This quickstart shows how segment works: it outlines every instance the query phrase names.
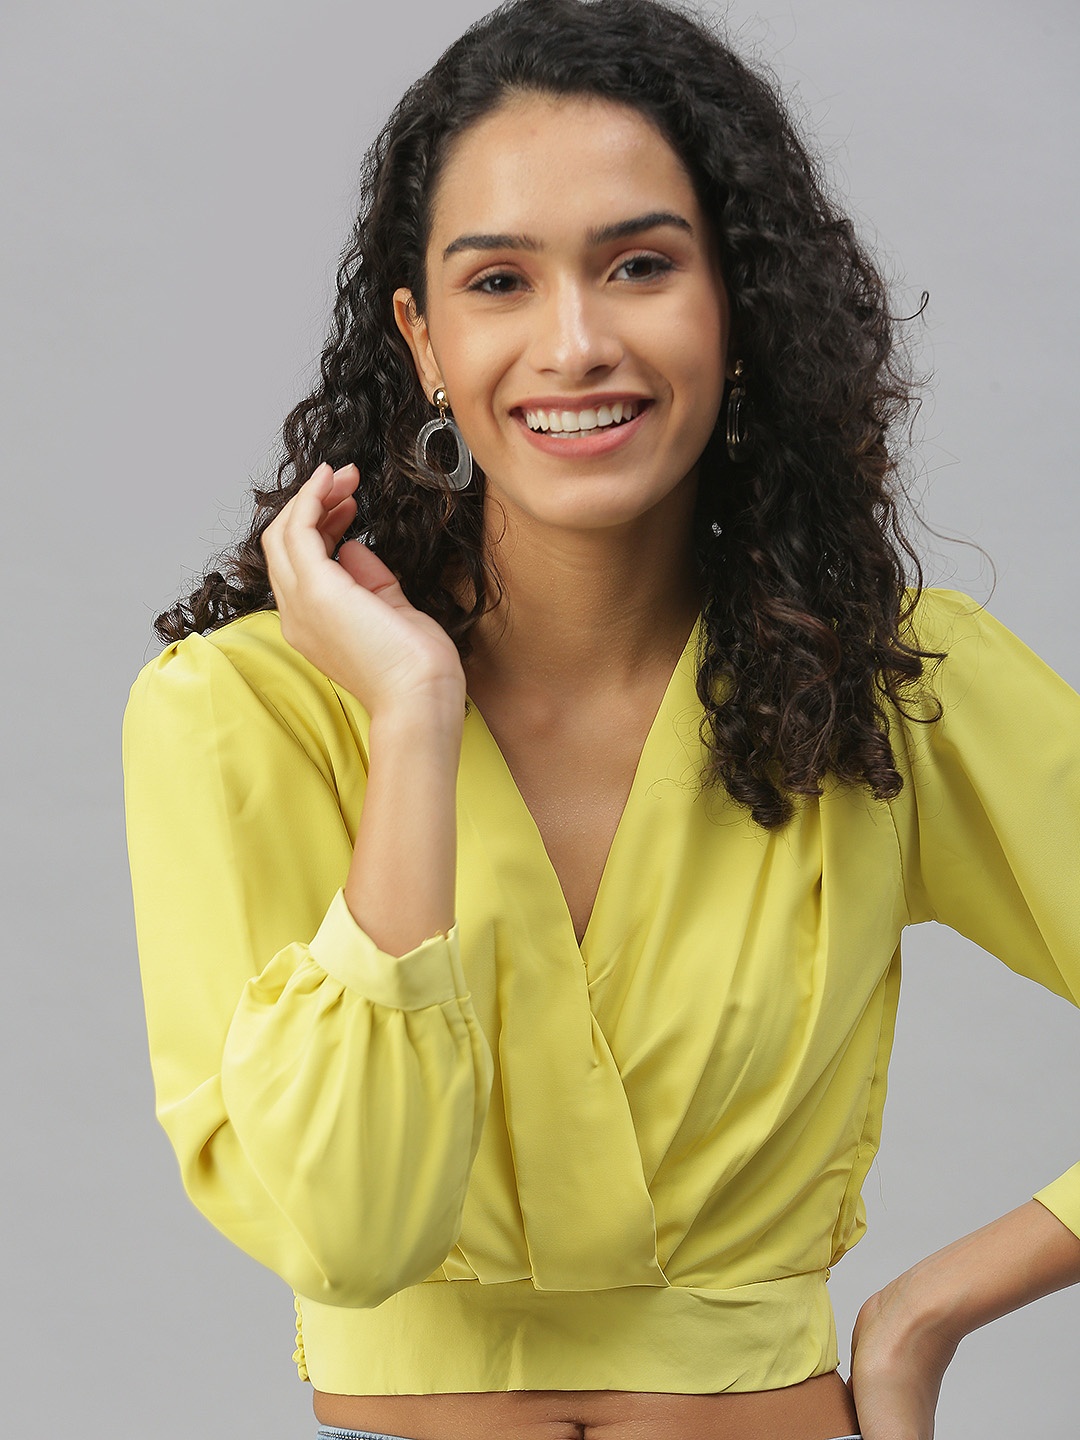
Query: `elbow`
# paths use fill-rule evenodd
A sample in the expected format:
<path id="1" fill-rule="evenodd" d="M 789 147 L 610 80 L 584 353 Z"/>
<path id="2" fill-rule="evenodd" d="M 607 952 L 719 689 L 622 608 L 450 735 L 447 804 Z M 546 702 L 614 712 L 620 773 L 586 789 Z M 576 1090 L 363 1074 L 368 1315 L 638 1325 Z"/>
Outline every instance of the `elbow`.
<path id="1" fill-rule="evenodd" d="M 398 1236 L 380 1245 L 359 1246 L 348 1254 L 305 1257 L 302 1262 L 277 1270 L 299 1295 L 323 1305 L 351 1309 L 373 1309 L 397 1293 L 427 1280 L 439 1271 L 458 1238 L 460 1225 L 451 1232 L 429 1233 L 422 1245 L 404 1246 Z"/>
<path id="2" fill-rule="evenodd" d="M 350 1217 L 329 1199 L 336 1191 L 334 1186 L 305 1187 L 306 1193 L 291 1196 L 289 1205 L 273 1204 L 268 1193 L 242 1189 L 211 1164 L 206 1147 L 180 1166 L 184 1187 L 190 1201 L 228 1240 L 279 1276 L 297 1293 L 320 1304 L 345 1308 L 373 1308 L 401 1290 L 425 1280 L 438 1271 L 459 1238 L 463 1217 L 464 1193 L 445 1195 L 433 1206 L 430 1190 L 424 1203 L 404 1204 L 388 1190 L 369 1192 Z M 419 1203 L 422 1192 L 418 1189 L 413 1198 Z"/>

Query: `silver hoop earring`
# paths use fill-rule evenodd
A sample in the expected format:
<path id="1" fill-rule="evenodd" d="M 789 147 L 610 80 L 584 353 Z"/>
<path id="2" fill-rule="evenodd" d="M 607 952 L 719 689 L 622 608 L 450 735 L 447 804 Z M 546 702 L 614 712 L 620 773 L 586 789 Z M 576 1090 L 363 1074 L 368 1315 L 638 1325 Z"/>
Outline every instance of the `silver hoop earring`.
<path id="1" fill-rule="evenodd" d="M 459 491 L 466 489 L 471 482 L 473 471 L 473 459 L 459 428 L 447 412 L 449 403 L 445 389 L 438 387 L 432 397 L 432 402 L 440 409 L 438 417 L 427 422 L 418 433 L 415 448 L 415 456 L 418 469 L 423 476 L 439 487 Z M 455 441 L 457 449 L 457 462 L 453 470 L 447 473 L 435 470 L 428 459 L 427 448 L 431 437 L 438 432 L 448 432 Z"/>
<path id="2" fill-rule="evenodd" d="M 743 360 L 736 360 L 734 375 L 734 384 L 729 394 L 726 407 L 726 443 L 728 455 L 733 462 L 740 463 L 747 459 L 751 449 L 750 404 L 743 379 Z"/>

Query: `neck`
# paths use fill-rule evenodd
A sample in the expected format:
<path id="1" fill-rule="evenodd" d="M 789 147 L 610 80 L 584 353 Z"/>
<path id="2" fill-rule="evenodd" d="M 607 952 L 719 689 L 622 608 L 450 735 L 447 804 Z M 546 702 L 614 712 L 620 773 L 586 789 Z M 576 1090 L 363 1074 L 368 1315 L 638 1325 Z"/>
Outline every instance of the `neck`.
<path id="1" fill-rule="evenodd" d="M 500 603 L 482 617 L 472 632 L 474 648 L 466 664 L 467 678 L 488 687 L 540 696 L 552 693 L 600 694 L 633 688 L 658 668 L 670 670 L 690 634 L 701 607 L 702 591 L 685 502 L 677 525 L 655 511 L 620 529 L 562 531 L 513 520 L 499 512 L 493 527 L 499 540 L 491 549 L 504 587 Z"/>

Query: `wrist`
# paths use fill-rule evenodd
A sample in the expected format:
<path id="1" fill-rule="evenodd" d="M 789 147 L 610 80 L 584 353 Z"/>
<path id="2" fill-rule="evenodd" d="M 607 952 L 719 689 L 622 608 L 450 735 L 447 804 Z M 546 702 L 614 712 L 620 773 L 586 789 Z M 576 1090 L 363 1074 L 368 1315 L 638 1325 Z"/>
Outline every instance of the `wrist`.
<path id="1" fill-rule="evenodd" d="M 1038 1202 L 1034 1200 L 949 1245 L 916 1264 L 888 1288 L 902 1318 L 902 1328 L 913 1339 L 930 1334 L 956 1347 L 965 1335 L 1046 1294 L 1080 1280 L 1080 1240 Z"/>
<path id="2" fill-rule="evenodd" d="M 950 1357 L 966 1334 L 980 1323 L 970 1313 L 970 1298 L 962 1275 L 952 1262 L 947 1250 L 919 1262 L 894 1282 L 898 1292 L 895 1319 L 898 1343 L 947 1352 Z"/>
<path id="3" fill-rule="evenodd" d="M 870 1298 L 863 1307 L 852 1340 L 859 1345 L 863 1366 L 869 1363 L 888 1372 L 917 1358 L 919 1365 L 944 1372 L 965 1332 L 957 1323 L 955 1299 L 936 1271 L 924 1261 L 899 1276 Z"/>
<path id="4" fill-rule="evenodd" d="M 460 741 L 464 725 L 466 696 L 464 685 L 447 682 L 408 695 L 396 696 L 383 702 L 371 711 L 371 736 L 391 736 L 408 735 L 433 740 Z"/>

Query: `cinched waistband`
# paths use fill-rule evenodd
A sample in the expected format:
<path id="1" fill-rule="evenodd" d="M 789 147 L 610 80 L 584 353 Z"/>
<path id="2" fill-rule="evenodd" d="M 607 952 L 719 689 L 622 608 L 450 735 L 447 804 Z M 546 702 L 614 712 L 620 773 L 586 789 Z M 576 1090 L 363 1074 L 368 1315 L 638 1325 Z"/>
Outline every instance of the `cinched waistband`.
<path id="1" fill-rule="evenodd" d="M 348 1309 L 298 1297 L 298 1370 L 319 1391 L 348 1395 L 519 1390 L 625 1389 L 704 1393 L 777 1389 L 835 1369 L 840 1357 L 825 1271 L 815 1271 L 722 1289 L 677 1286 L 630 1287 L 598 1292 L 539 1292 L 529 1280 L 501 1283 L 427 1281 L 394 1294 L 374 1309 Z"/>

